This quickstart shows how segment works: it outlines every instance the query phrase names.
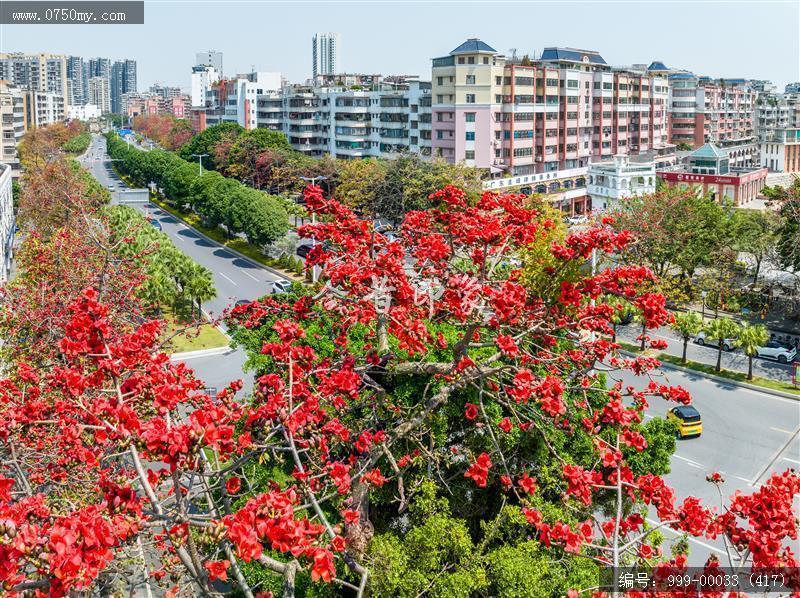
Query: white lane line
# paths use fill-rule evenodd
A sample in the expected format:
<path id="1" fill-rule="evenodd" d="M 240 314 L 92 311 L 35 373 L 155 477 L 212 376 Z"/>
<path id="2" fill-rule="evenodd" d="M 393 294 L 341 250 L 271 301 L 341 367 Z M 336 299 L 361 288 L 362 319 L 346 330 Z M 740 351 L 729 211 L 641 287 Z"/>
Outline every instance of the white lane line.
<path id="1" fill-rule="evenodd" d="M 719 473 L 727 477 L 731 477 L 744 482 L 749 483 L 750 479 L 744 478 L 740 476 L 729 474 L 721 470 L 720 469 Z"/>
<path id="2" fill-rule="evenodd" d="M 717 552 L 724 550 L 724 548 L 716 547 L 691 537 L 687 537 L 686 539 L 691 542 L 695 543 L 708 549 Z M 663 526 L 659 529 L 661 530 L 669 532 L 677 536 L 683 536 L 683 532 L 680 532 L 673 530 L 667 526 Z M 662 522 L 649 518 L 645 520 L 653 525 L 658 525 Z"/>
<path id="3" fill-rule="evenodd" d="M 785 457 L 782 459 L 793 463 L 800 464 L 800 460 L 793 459 Z"/>
<path id="4" fill-rule="evenodd" d="M 793 432 L 791 431 L 780 428 L 774 427 L 770 427 L 770 431 L 771 430 L 779 432 L 786 434 L 793 434 Z"/>
<path id="5" fill-rule="evenodd" d="M 241 270 L 243 273 L 252 279 L 256 281 L 258 281 L 258 278 L 255 277 L 245 270 Z"/>
<path id="6" fill-rule="evenodd" d="M 674 457 L 698 468 L 703 468 L 706 467 L 697 462 L 687 458 L 675 454 Z"/>
<path id="7" fill-rule="evenodd" d="M 234 285 L 234 286 L 238 286 L 238 284 L 223 273 L 221 271 L 219 274 Z"/>
<path id="8" fill-rule="evenodd" d="M 800 435 L 800 428 L 799 426 L 783 446 L 780 447 L 769 461 L 757 475 L 753 479 L 750 483 L 751 486 L 755 486 L 773 465 L 782 455 L 798 435 Z"/>

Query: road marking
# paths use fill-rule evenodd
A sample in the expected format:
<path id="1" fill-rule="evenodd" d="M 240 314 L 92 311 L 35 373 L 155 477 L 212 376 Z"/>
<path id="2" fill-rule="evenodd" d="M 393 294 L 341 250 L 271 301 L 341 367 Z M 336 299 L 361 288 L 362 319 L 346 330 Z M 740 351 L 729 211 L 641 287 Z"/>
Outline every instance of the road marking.
<path id="1" fill-rule="evenodd" d="M 221 271 L 219 274 L 234 285 L 234 286 L 238 286 L 238 284 L 223 273 Z"/>
<path id="2" fill-rule="evenodd" d="M 781 446 L 772 458 L 750 483 L 751 486 L 756 485 L 774 463 L 781 457 L 783 453 L 800 433 L 800 427 L 798 427 L 783 446 Z"/>
<path id="3" fill-rule="evenodd" d="M 719 473 L 725 476 L 730 477 L 737 479 L 746 483 L 749 483 L 750 480 L 737 475 L 729 474 L 721 470 L 720 469 Z"/>
<path id="4" fill-rule="evenodd" d="M 687 463 L 690 465 L 700 468 L 704 468 L 705 466 L 697 462 L 679 455 L 675 454 L 674 457 Z"/>
<path id="5" fill-rule="evenodd" d="M 782 459 L 793 463 L 800 464 L 800 460 L 793 459 L 785 457 Z"/>
<path id="6" fill-rule="evenodd" d="M 258 278 L 255 277 L 245 270 L 241 270 L 243 273 L 252 279 L 256 281 L 258 281 Z"/>
<path id="7" fill-rule="evenodd" d="M 791 434 L 794 432 L 780 428 L 774 427 L 770 427 L 771 430 L 787 434 Z"/>

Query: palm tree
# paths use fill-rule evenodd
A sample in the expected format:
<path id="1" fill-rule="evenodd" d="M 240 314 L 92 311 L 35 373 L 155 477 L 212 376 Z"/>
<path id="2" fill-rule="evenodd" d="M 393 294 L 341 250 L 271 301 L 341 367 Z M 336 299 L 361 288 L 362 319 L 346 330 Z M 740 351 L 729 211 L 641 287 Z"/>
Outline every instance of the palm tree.
<path id="1" fill-rule="evenodd" d="M 753 357 L 757 355 L 758 348 L 766 344 L 769 339 L 769 333 L 766 327 L 762 325 L 753 325 L 742 323 L 739 333 L 739 341 L 745 353 L 748 357 L 748 371 L 747 380 L 753 380 Z"/>
<path id="2" fill-rule="evenodd" d="M 737 339 L 740 328 L 739 324 L 731 318 L 724 317 L 720 317 L 711 321 L 704 327 L 704 331 L 709 339 L 713 339 L 717 340 L 718 357 L 717 356 L 716 371 L 721 371 L 721 356 L 726 339 Z"/>
<path id="3" fill-rule="evenodd" d="M 688 342 L 702 330 L 703 324 L 699 315 L 693 311 L 688 312 L 675 315 L 674 321 L 671 328 L 680 335 L 683 342 L 682 362 L 687 363 L 687 352 Z"/>

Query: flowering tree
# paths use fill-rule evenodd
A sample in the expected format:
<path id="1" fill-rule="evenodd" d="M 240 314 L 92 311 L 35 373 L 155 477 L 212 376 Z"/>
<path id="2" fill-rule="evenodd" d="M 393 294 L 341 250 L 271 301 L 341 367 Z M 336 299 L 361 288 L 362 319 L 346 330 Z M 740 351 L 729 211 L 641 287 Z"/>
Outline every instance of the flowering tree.
<path id="1" fill-rule="evenodd" d="M 300 233 L 319 240 L 307 263 L 323 267 L 323 283 L 310 294 L 272 296 L 231 310 L 229 320 L 258 370 L 253 399 L 237 396 L 238 382 L 211 397 L 186 366 L 171 363 L 158 349 L 159 322 L 144 321 L 122 330 L 96 289 L 88 289 L 68 302 L 66 323 L 52 331 L 53 359 L 34 364 L 20 357 L 0 383 L 0 579 L 11 592 L 29 589 L 60 595 L 91 586 L 111 587 L 138 572 L 152 583 L 164 583 L 174 595 L 214 594 L 227 582 L 249 597 L 259 592 L 261 570 L 279 575 L 284 595 L 294 595 L 301 578 L 366 594 L 372 572 L 381 570 L 371 544 L 390 516 L 399 517 L 435 485 L 438 492 L 468 499 L 492 518 L 504 503 L 518 509 L 527 536 L 558 556 L 580 555 L 603 564 L 662 563 L 653 531 L 667 526 L 694 536 L 726 537 L 731 547 L 756 567 L 796 564 L 785 540 L 797 537 L 792 502 L 800 488 L 797 474 L 776 475 L 751 496 L 735 496 L 728 507 L 715 511 L 691 497 L 679 501 L 643 457 L 657 438 L 641 419 L 651 396 L 688 404 L 686 390 L 652 382 L 640 389 L 605 382 L 605 370 L 650 371 L 658 362 L 645 357 L 621 359 L 609 337 L 615 307 L 601 298 L 618 296 L 637 307 L 646 323 L 660 326 L 665 314 L 663 297 L 645 290 L 654 277 L 646 267 L 626 266 L 586 275 L 582 266 L 592 251 L 622 251 L 631 238 L 604 225 L 550 244 L 549 284 L 559 292 L 540 293 L 523 285 L 526 250 L 549 235 L 554 223 L 514 195 L 485 194 L 476 205 L 468 205 L 461 190 L 449 186 L 430 196 L 437 208 L 407 214 L 401 241 L 388 239 L 316 187 L 306 189 L 306 204 L 321 220 Z M 650 504 L 661 521 L 648 527 L 642 514 Z M 682 568 L 682 556 L 661 566 Z"/>

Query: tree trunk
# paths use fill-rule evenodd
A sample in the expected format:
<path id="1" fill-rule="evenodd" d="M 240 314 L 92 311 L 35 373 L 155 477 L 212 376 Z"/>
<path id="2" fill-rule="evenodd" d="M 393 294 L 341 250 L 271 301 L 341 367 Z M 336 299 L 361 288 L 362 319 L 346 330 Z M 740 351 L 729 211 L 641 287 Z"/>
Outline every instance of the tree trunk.
<path id="1" fill-rule="evenodd" d="M 757 259 L 756 262 L 754 273 L 753 284 L 757 284 L 760 272 L 761 263 L 761 259 Z"/>
<path id="2" fill-rule="evenodd" d="M 751 354 L 749 355 L 748 356 L 748 370 L 747 379 L 752 381 L 753 377 L 753 355 Z"/>
<path id="3" fill-rule="evenodd" d="M 683 342 L 682 363 L 686 364 L 687 362 L 687 354 L 688 342 L 688 338 L 684 337 Z"/>
<path id="4" fill-rule="evenodd" d="M 721 358 L 723 349 L 722 348 L 723 342 L 724 341 L 720 340 L 718 346 L 718 356 L 716 366 L 716 371 L 719 372 L 721 371 Z"/>
<path id="5" fill-rule="evenodd" d="M 617 323 L 613 321 L 612 326 L 613 331 L 612 338 L 612 342 L 614 343 L 616 342 L 617 332 Z"/>
<path id="6" fill-rule="evenodd" d="M 646 323 L 643 322 L 642 326 L 641 343 L 640 350 L 643 351 L 645 350 L 646 327 Z"/>

